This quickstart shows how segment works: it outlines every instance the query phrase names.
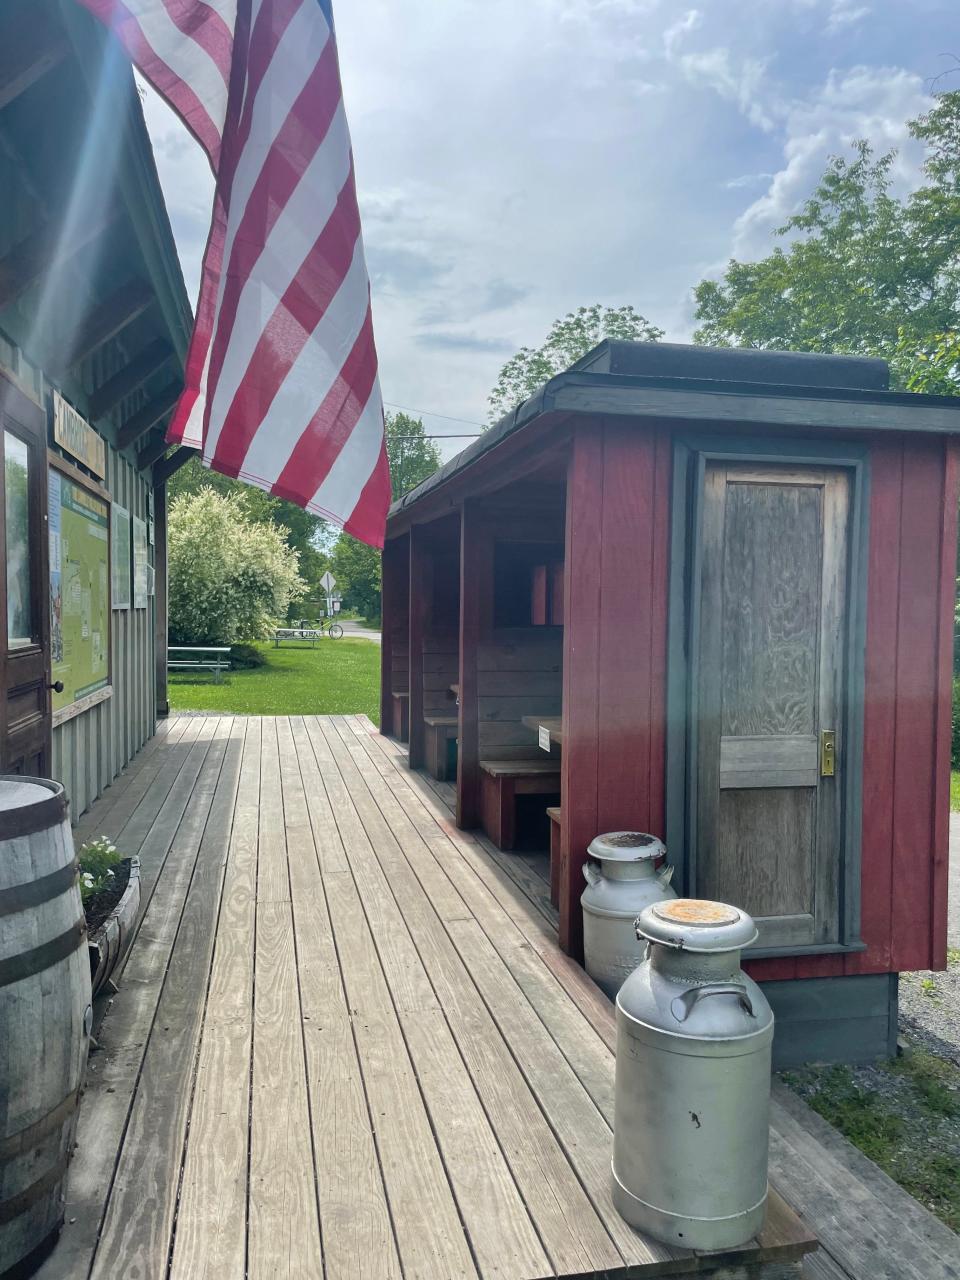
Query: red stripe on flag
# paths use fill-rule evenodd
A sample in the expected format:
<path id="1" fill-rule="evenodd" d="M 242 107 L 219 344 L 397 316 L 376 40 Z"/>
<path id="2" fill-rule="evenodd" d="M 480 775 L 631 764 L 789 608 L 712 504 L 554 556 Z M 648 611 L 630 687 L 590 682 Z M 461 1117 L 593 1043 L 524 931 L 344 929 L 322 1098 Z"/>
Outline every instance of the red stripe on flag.
<path id="1" fill-rule="evenodd" d="M 334 211 L 303 264 L 264 328 L 252 357 L 225 416 L 225 426 L 219 437 L 212 464 L 216 468 L 227 467 L 234 476 L 241 469 L 248 449 L 263 419 L 287 376 L 337 292 L 356 252 L 359 235 L 352 165 L 350 175 L 340 194 Z"/>
<path id="2" fill-rule="evenodd" d="M 313 497 L 333 465 L 366 406 L 376 380 L 377 364 L 373 335 L 372 314 L 369 303 L 362 328 L 333 385 L 314 416 L 304 430 L 274 486 L 291 500 L 302 505 Z"/>
<path id="3" fill-rule="evenodd" d="M 242 290 L 269 241 L 274 226 L 327 133 L 332 119 L 340 103 L 340 89 L 333 43 L 329 41 L 290 113 L 280 128 L 237 226 L 226 270 L 226 282 L 216 323 L 209 374 L 208 405 L 212 404 L 222 369 L 223 360 L 232 334 Z"/>
<path id="4" fill-rule="evenodd" d="M 86 8 L 117 34 L 133 60 L 151 84 L 171 105 L 206 152 L 215 171 L 219 162 L 221 143 L 220 130 L 192 88 L 172 71 L 146 39 L 135 17 L 120 0 L 79 0 Z"/>
<path id="5" fill-rule="evenodd" d="M 201 0 L 161 0 L 173 22 L 183 34 L 204 49 L 221 73 L 225 86 L 229 85 L 233 48 L 233 34 L 219 13 Z"/>
<path id="6" fill-rule="evenodd" d="M 383 548 L 385 537 L 384 513 L 388 509 L 391 498 L 391 481 L 386 446 L 384 441 L 376 465 L 361 493 L 352 515 L 344 524 L 344 531 L 354 537 L 377 548 Z"/>

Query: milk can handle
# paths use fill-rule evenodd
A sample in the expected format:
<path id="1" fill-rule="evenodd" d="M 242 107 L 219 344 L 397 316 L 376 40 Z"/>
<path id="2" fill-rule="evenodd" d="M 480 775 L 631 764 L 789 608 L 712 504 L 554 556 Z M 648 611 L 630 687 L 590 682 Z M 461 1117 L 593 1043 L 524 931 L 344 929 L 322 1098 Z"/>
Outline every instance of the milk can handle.
<path id="1" fill-rule="evenodd" d="M 699 1000 L 708 996 L 719 995 L 735 995 L 751 1018 L 756 1016 L 748 993 L 743 986 L 731 984 L 729 985 L 716 985 L 692 988 L 671 1002 L 671 1011 L 678 1023 L 686 1020 Z"/>
<path id="2" fill-rule="evenodd" d="M 664 864 L 662 868 L 656 873 L 660 884 L 665 887 L 669 885 L 673 876 L 675 868 L 673 864 Z"/>
<path id="3" fill-rule="evenodd" d="M 588 860 L 583 865 L 583 875 L 585 879 L 589 884 L 594 885 L 601 881 L 603 877 L 599 867 L 593 862 Z"/>

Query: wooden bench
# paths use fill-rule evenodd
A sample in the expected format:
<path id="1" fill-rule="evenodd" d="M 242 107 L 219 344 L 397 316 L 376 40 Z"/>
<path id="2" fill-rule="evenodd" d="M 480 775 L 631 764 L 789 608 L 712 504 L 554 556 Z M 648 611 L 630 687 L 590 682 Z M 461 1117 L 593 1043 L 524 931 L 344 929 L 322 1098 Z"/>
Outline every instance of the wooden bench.
<path id="1" fill-rule="evenodd" d="M 481 781 L 481 812 L 484 829 L 497 846 L 504 850 L 512 849 L 516 842 L 516 798 L 521 795 L 557 795 L 560 791 L 560 764 L 558 760 L 542 757 L 538 759 L 489 759 L 480 761 Z"/>
<path id="2" fill-rule="evenodd" d="M 435 779 L 442 781 L 451 780 L 456 774 L 455 756 L 451 762 L 450 742 L 456 743 L 458 732 L 458 717 L 429 715 L 424 717 L 425 731 L 425 758 L 426 768 Z"/>
<path id="3" fill-rule="evenodd" d="M 554 906 L 558 906 L 559 900 L 560 867 L 561 851 L 560 845 L 561 833 L 561 808 L 551 806 L 546 809 L 547 816 L 550 821 L 550 897 Z"/>
<path id="4" fill-rule="evenodd" d="M 409 693 L 405 691 L 398 692 L 394 691 L 392 695 L 392 734 L 398 741 L 405 742 L 409 741 Z"/>

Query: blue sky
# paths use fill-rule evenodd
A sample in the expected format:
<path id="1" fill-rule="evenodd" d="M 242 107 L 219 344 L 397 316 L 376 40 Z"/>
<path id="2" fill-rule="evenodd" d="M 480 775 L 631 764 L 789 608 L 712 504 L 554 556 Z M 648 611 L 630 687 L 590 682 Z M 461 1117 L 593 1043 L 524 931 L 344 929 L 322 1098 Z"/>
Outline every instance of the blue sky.
<path id="1" fill-rule="evenodd" d="M 388 403 L 479 422 L 487 419 L 486 397 L 503 362 L 518 346 L 539 344 L 553 319 L 580 305 L 630 303 L 679 342 L 693 332 L 692 286 L 735 256 L 752 259 L 768 251 L 772 233 L 809 193 L 826 160 L 861 135 L 900 152 L 894 180 L 904 191 L 917 181 L 917 154 L 903 123 L 929 106 L 932 81 L 960 50 L 954 0 L 705 0 L 696 7 L 656 0 L 341 0 L 335 7 L 347 110 L 351 124 L 384 393 Z M 195 145 L 155 96 L 147 94 L 146 111 L 188 285 L 194 294 L 208 219 L 211 181 Z M 431 431 L 473 430 L 424 413 Z M 960 88 L 960 73 L 942 83 Z"/>

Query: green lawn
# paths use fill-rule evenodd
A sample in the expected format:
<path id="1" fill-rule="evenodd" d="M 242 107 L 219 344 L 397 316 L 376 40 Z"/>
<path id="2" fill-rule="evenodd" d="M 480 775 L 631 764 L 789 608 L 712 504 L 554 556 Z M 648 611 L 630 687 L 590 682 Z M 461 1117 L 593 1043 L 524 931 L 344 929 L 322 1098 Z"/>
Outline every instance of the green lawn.
<path id="1" fill-rule="evenodd" d="M 176 672 L 169 675 L 169 698 L 171 710 L 210 710 L 255 715 L 304 715 L 364 713 L 379 724 L 380 646 L 368 640 L 343 638 L 337 640 L 323 639 L 312 649 L 308 643 L 286 642 L 278 649 L 270 641 L 256 646 L 267 656 L 267 666 L 228 672 L 218 686 L 207 673 Z"/>
<path id="2" fill-rule="evenodd" d="M 952 811 L 960 811 L 960 771 L 952 771 L 951 776 L 950 807 Z"/>

